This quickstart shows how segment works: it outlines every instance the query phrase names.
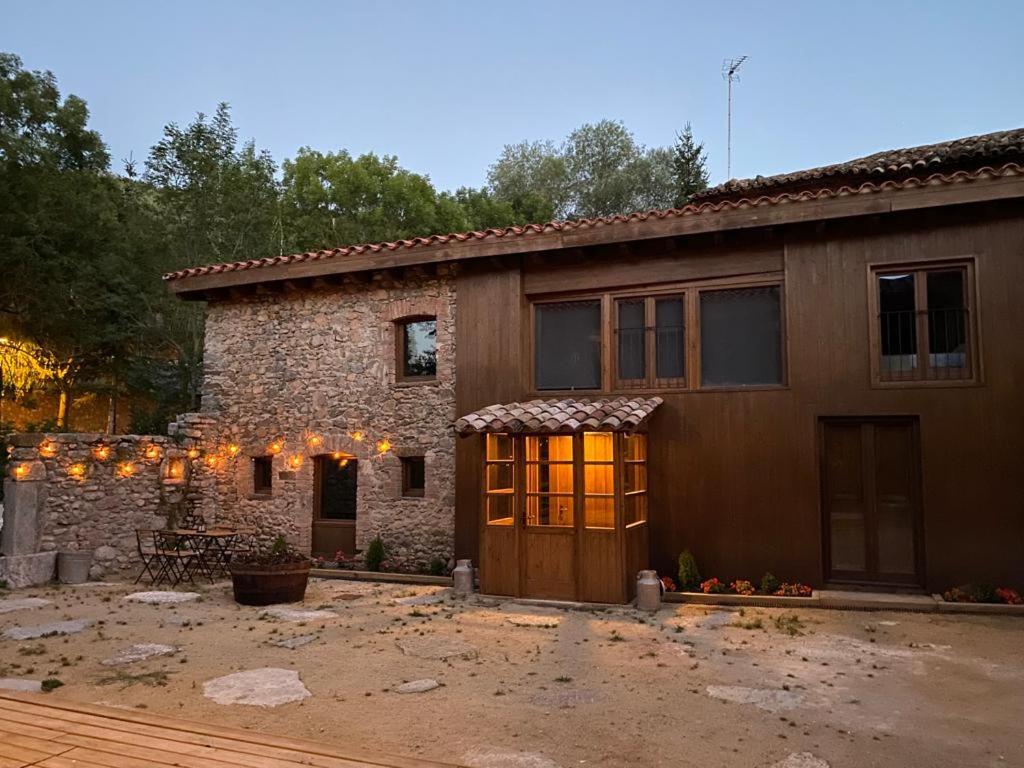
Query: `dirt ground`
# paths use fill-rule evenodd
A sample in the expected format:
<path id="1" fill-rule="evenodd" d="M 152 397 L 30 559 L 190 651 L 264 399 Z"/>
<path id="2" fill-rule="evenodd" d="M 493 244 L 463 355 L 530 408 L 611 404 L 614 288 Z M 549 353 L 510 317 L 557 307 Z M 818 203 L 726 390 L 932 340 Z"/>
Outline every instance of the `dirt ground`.
<path id="1" fill-rule="evenodd" d="M 264 615 L 262 609 L 236 606 L 225 583 L 198 589 L 200 599 L 176 605 L 139 604 L 124 597 L 140 589 L 122 583 L 0 592 L 0 611 L 5 599 L 44 598 L 49 604 L 0 613 L 0 631 L 78 619 L 94 622 L 76 634 L 21 640 L 0 636 L 0 677 L 57 678 L 65 684 L 48 695 L 61 699 L 134 708 L 382 752 L 420 756 L 485 768 L 542 768 L 580 766 L 784 766 L 790 768 L 893 766 L 1024 766 L 1024 621 L 1017 618 L 777 609 L 720 610 L 673 605 L 652 616 L 627 608 L 590 611 L 538 608 L 477 598 L 459 599 L 438 588 L 318 580 L 311 583 L 302 609 L 330 611 L 338 615 L 295 622 Z M 218 704 L 204 696 L 205 682 L 231 673 L 266 667 L 297 671 L 311 697 L 272 708 Z M 135 643 L 163 643 L 180 648 L 175 654 L 117 666 L 100 664 Z M 423 693 L 398 693 L 397 685 L 420 679 L 435 679 L 441 686 Z M 282 639 L 314 635 L 311 641 L 295 650 L 275 645 Z M 395 600 L 429 595 L 440 602 L 407 606 Z"/>

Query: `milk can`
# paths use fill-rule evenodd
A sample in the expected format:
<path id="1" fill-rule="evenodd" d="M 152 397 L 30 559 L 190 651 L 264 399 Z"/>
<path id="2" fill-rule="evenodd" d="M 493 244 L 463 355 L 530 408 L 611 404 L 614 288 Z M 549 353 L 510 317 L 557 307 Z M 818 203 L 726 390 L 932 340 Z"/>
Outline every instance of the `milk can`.
<path id="1" fill-rule="evenodd" d="M 474 588 L 473 581 L 474 575 L 470 559 L 462 559 L 457 561 L 457 565 L 453 572 L 453 582 L 455 593 L 468 594 L 472 593 Z"/>
<path id="2" fill-rule="evenodd" d="M 641 610 L 654 612 L 660 608 L 662 585 L 655 570 L 642 570 L 637 574 L 636 607 Z"/>

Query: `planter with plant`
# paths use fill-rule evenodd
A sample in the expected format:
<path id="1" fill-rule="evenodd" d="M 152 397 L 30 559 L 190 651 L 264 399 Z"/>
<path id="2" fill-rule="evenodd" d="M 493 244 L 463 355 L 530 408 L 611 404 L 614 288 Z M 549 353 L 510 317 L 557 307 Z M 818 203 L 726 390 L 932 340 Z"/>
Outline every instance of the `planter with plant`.
<path id="1" fill-rule="evenodd" d="M 311 565 L 309 558 L 289 546 L 282 536 L 278 536 L 270 548 L 241 555 L 233 559 L 229 566 L 233 584 L 234 598 L 240 604 L 258 606 L 303 601 Z"/>

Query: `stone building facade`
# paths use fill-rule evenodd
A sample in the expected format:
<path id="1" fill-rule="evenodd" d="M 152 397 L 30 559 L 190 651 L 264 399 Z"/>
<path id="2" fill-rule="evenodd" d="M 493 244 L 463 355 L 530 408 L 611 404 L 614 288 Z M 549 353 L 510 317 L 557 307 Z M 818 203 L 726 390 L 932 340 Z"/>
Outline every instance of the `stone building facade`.
<path id="1" fill-rule="evenodd" d="M 455 282 L 443 272 L 439 275 L 407 277 L 397 284 L 368 281 L 301 291 L 254 295 L 207 304 L 202 414 L 213 422 L 203 440 L 208 449 L 236 451 L 216 469 L 216 485 L 200 505 L 207 519 L 257 526 L 265 540 L 280 534 L 299 549 L 310 551 L 314 504 L 314 458 L 342 451 L 358 460 L 356 499 L 356 547 L 362 549 L 379 534 L 392 557 L 410 566 L 423 565 L 438 557 L 448 561 L 454 553 L 454 434 L 451 426 L 455 418 Z M 436 375 L 428 381 L 406 381 L 396 373 L 399 321 L 410 318 L 436 318 Z M 421 497 L 402 495 L 402 456 L 424 457 L 425 486 Z M 273 481 L 270 493 L 255 493 L 253 459 L 272 455 Z"/>

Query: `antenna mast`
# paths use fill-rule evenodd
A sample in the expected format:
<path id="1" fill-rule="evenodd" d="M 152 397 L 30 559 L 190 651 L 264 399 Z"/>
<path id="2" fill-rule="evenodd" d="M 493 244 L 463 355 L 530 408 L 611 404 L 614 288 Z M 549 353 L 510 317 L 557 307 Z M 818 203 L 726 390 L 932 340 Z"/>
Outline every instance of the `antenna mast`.
<path id="1" fill-rule="evenodd" d="M 725 59 L 722 66 L 722 77 L 727 80 L 728 99 L 727 116 L 727 180 L 732 179 L 731 170 L 731 119 L 732 87 L 734 81 L 739 81 L 738 71 L 743 64 L 749 57 L 744 55 L 737 58 Z"/>

